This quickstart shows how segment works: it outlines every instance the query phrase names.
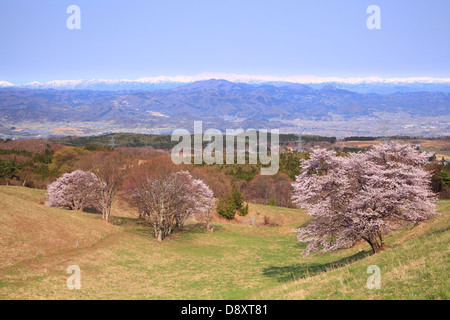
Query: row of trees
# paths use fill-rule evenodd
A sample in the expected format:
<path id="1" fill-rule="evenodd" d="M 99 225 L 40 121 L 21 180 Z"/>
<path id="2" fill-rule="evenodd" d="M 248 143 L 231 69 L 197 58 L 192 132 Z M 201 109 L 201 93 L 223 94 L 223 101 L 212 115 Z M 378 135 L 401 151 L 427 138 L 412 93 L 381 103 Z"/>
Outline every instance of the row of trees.
<path id="1" fill-rule="evenodd" d="M 38 140 L 32 141 L 15 141 L 14 147 L 19 149 L 0 149 L 0 184 L 20 185 L 35 188 L 46 188 L 52 182 L 66 173 L 70 173 L 77 170 L 92 171 L 96 166 L 91 164 L 85 165 L 90 159 L 95 158 L 94 154 L 103 153 L 120 153 L 125 155 L 125 165 L 129 167 L 136 164 L 164 156 L 166 152 L 147 148 L 114 148 L 93 146 L 81 147 L 66 147 L 42 142 Z M 290 193 L 280 192 L 281 188 L 269 187 L 269 184 L 279 183 L 270 181 L 259 175 L 261 165 L 219 166 L 192 166 L 182 166 L 179 170 L 189 170 L 197 178 L 201 178 L 213 190 L 216 197 L 224 197 L 235 186 L 241 191 L 246 201 L 267 204 L 268 200 L 275 197 L 278 205 L 283 206 L 293 206 L 289 203 Z M 280 158 L 280 170 L 290 172 L 289 176 L 292 181 L 298 173 L 298 154 L 282 154 Z M 277 177 L 284 181 L 284 188 L 290 185 L 290 181 L 285 181 L 286 174 L 280 173 Z M 265 192 L 259 192 L 258 183 Z M 19 148 L 26 148 L 26 151 Z"/>
<path id="2" fill-rule="evenodd" d="M 110 221 L 112 204 L 117 200 L 119 190 L 123 191 L 121 196 L 138 210 L 140 217 L 145 219 L 153 228 L 156 239 L 160 241 L 172 233 L 175 227 L 183 228 L 189 218 L 198 217 L 206 222 L 206 229 L 210 231 L 211 210 L 214 206 L 214 193 L 201 179 L 194 179 L 188 171 L 175 171 L 175 167 L 170 165 L 162 165 L 166 159 L 157 159 L 152 163 L 145 164 L 141 166 L 128 165 L 124 154 L 114 151 L 103 151 L 90 154 L 82 159 L 77 165 L 80 169 L 67 173 L 48 186 L 47 201 L 48 206 L 79 210 L 91 209 L 101 212 L 104 220 Z M 156 168 L 155 163 L 160 163 Z"/>
<path id="3" fill-rule="evenodd" d="M 423 169 L 431 156 L 411 146 L 391 142 L 375 146 L 365 153 L 341 154 L 323 149 L 315 149 L 308 158 L 301 161 L 301 170 L 291 187 L 288 179 L 273 177 L 254 185 L 254 195 L 274 204 L 272 191 L 291 194 L 293 203 L 306 209 L 314 219 L 306 227 L 297 229 L 298 241 L 309 242 L 304 254 L 320 249 L 326 251 L 352 246 L 361 241 L 369 243 L 375 253 L 385 249 L 384 237 L 390 231 L 425 221 L 435 215 L 435 194 L 431 191 L 430 182 L 431 172 Z M 165 157 L 155 158 L 137 166 L 127 164 L 123 154 L 115 151 L 93 153 L 77 164 L 82 169 L 66 174 L 48 187 L 48 204 L 76 210 L 93 207 L 101 211 L 105 220 L 109 220 L 112 205 L 119 190 L 126 201 L 133 205 L 152 227 L 157 240 L 161 241 L 173 232 L 174 228 L 183 228 L 187 220 L 194 217 L 206 221 L 206 229 L 210 231 L 211 211 L 214 206 L 214 192 L 205 182 L 208 176 L 194 175 L 195 169 L 189 172 L 168 162 Z M 221 195 L 217 211 L 228 218 L 233 218 L 236 213 L 245 215 L 249 207 L 243 205 L 243 197 L 239 189 L 233 189 Z"/>

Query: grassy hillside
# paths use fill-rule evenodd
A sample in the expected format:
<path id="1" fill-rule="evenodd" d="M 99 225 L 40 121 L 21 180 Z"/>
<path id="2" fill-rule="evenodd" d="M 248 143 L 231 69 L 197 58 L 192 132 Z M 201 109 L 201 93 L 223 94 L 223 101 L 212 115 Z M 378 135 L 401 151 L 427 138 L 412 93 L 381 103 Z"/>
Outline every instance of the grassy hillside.
<path id="1" fill-rule="evenodd" d="M 102 238 L 113 232 L 112 226 L 104 222 L 96 215 L 47 207 L 43 205 L 45 201 L 45 190 L 0 186 L 0 268 L 11 265 L 13 259 L 15 264 L 35 257 L 38 250 L 41 257 L 76 248 L 77 239 L 79 248 L 91 246 Z"/>
<path id="2" fill-rule="evenodd" d="M 388 250 L 379 254 L 367 256 L 363 259 L 347 264 L 340 267 L 341 263 L 328 266 L 322 269 L 323 265 L 319 266 L 320 274 L 312 277 L 302 271 L 306 265 L 314 267 L 317 256 L 308 257 L 304 263 L 293 265 L 283 272 L 290 272 L 295 280 L 257 294 L 254 298 L 273 299 L 446 299 L 450 299 L 449 259 L 450 255 L 450 201 L 446 201 L 439 204 L 441 216 L 428 223 L 396 233 L 388 238 Z M 367 266 L 376 265 L 381 269 L 381 290 L 367 290 L 366 285 L 367 278 L 371 275 L 367 273 Z M 331 254 L 338 257 L 351 249 Z M 353 256 L 357 257 L 362 253 L 357 253 Z"/>
<path id="3" fill-rule="evenodd" d="M 0 269 L 0 299 L 36 298 L 79 299 L 225 299 L 344 298 L 381 299 L 406 298 L 449 299 L 448 261 L 450 201 L 439 203 L 443 215 L 426 224 L 394 234 L 388 238 L 389 250 L 370 257 L 370 248 L 364 244 L 351 249 L 302 258 L 301 253 L 306 245 L 297 242 L 292 229 L 307 222 L 305 211 L 250 204 L 250 214 L 242 220 L 255 216 L 259 223 L 265 214 L 283 224 L 278 227 L 251 226 L 237 222 L 229 223 L 217 219 L 214 233 L 206 233 L 200 225 L 190 224 L 185 231 L 177 233 L 159 245 L 153 240 L 149 229 L 126 212 L 119 215 L 121 210 L 128 211 L 126 207 L 116 207 L 114 221 L 120 232 L 111 234 L 100 241 L 96 237 L 102 232 L 111 233 L 111 226 L 103 223 L 97 215 L 47 208 L 41 204 L 45 192 L 23 188 L 3 187 L 0 191 L 0 206 L 2 258 Z M 71 291 L 66 288 L 67 268 L 71 265 L 80 265 L 82 277 L 82 289 Z M 366 289 L 367 267 L 375 264 L 381 268 L 382 290 L 370 290 Z M 47 243 L 46 248 L 60 248 L 53 251 L 44 251 L 34 259 L 35 248 L 43 241 Z M 8 261 L 17 251 L 31 252 L 12 265 Z M 16 221 L 29 215 L 35 218 L 27 224 L 29 230 Z M 86 238 L 79 249 L 74 248 L 76 238 Z M 8 256 L 4 259 L 3 249 Z"/>

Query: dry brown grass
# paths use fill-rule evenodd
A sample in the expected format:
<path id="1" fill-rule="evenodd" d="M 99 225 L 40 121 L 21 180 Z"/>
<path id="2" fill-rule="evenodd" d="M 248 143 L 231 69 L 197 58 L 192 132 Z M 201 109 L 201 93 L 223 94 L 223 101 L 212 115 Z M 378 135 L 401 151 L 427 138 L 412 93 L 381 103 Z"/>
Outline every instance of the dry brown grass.
<path id="1" fill-rule="evenodd" d="M 11 265 L 14 259 L 14 263 L 35 258 L 38 251 L 38 256 L 45 256 L 54 254 L 63 250 L 75 249 L 77 240 L 79 247 L 88 247 L 98 242 L 100 238 L 113 232 L 112 226 L 102 221 L 100 215 L 50 208 L 43 205 L 45 198 L 45 191 L 20 187 L 14 187 L 0 186 L 0 244 L 0 268 Z"/>
<path id="2" fill-rule="evenodd" d="M 244 217 L 239 217 L 236 219 L 244 219 L 248 220 L 253 216 L 255 219 L 255 225 L 264 226 L 268 220 L 275 226 L 281 226 L 290 225 L 294 223 L 302 223 L 309 219 L 308 218 L 305 213 L 305 211 L 294 209 L 273 206 L 269 206 L 249 203 L 249 213 Z"/>
<path id="3" fill-rule="evenodd" d="M 5 229 L 20 233 L 20 241 L 14 242 L 13 232 L 5 233 L 3 240 L 8 241 L 9 246 L 2 247 L 3 264 L 0 268 L 0 299 L 109 299 L 114 298 L 145 299 L 172 299 L 195 298 L 210 299 L 241 298 L 263 286 L 272 286 L 277 283 L 276 278 L 261 278 L 262 268 L 271 266 L 281 261 L 293 263 L 300 254 L 299 248 L 287 244 L 286 239 L 296 240 L 289 225 L 276 228 L 260 228 L 231 223 L 225 220 L 218 219 L 213 233 L 205 232 L 201 225 L 190 223 L 183 232 L 177 232 L 159 245 L 152 237 L 151 230 L 133 217 L 133 210 L 119 202 L 115 208 L 117 214 L 122 208 L 126 211 L 114 217 L 113 222 L 120 225 L 120 232 L 111 234 L 101 240 L 90 238 L 92 231 L 110 232 L 111 225 L 104 225 L 99 216 L 45 207 L 39 204 L 43 199 L 44 191 L 22 188 L 5 187 L 0 189 L 0 219 Z M 82 291 L 69 291 L 66 286 L 67 275 L 66 270 L 69 265 L 79 265 L 82 271 Z M 19 250 L 29 253 L 11 265 L 10 258 Z M 12 217 L 22 220 L 29 211 L 34 221 L 14 223 Z M 295 215 L 291 209 L 269 208 L 269 215 L 287 210 L 288 214 Z M 33 254 L 38 244 L 42 247 L 39 257 L 35 258 Z M 76 238 L 84 239 L 80 247 L 75 249 Z M 19 209 L 12 203 L 23 201 Z M 297 210 L 300 221 L 302 214 Z"/>

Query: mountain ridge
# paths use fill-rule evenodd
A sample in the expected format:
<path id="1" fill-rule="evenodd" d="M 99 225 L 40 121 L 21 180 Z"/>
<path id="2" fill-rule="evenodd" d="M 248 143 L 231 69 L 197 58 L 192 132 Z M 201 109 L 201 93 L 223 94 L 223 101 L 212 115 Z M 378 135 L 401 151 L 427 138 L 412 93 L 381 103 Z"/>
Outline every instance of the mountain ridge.
<path id="1" fill-rule="evenodd" d="M 0 81 L 0 88 L 11 87 L 37 89 L 80 90 L 107 91 L 117 91 L 130 90 L 130 91 L 171 89 L 195 83 L 200 81 L 215 80 L 223 80 L 238 84 L 246 84 L 254 86 L 262 86 L 269 85 L 280 87 L 299 84 L 319 88 L 331 85 L 340 89 L 344 89 L 361 93 L 386 93 L 420 91 L 437 91 L 450 92 L 450 78 L 433 78 L 427 77 L 405 78 L 378 78 L 374 77 L 364 78 L 311 77 L 303 76 L 284 77 L 252 76 L 221 74 L 222 77 L 211 74 L 194 76 L 154 77 L 135 79 L 137 80 L 119 79 L 101 79 L 79 80 L 55 80 L 43 82 L 34 81 L 22 84 L 16 84 L 6 81 Z"/>
<path id="2" fill-rule="evenodd" d="M 326 116 L 330 113 L 346 115 L 363 114 L 371 115 L 375 112 L 385 110 L 427 115 L 446 114 L 450 113 L 450 94 L 439 92 L 416 92 L 385 94 L 363 94 L 330 86 L 318 89 L 306 86 L 291 85 L 279 87 L 268 85 L 256 87 L 248 84 L 238 84 L 224 80 L 204 80 L 176 88 L 148 91 L 109 91 L 30 89 L 10 87 L 0 89 L 0 115 L 15 118 L 41 120 L 40 112 L 47 113 L 52 109 L 59 112 L 47 115 L 51 118 L 66 120 L 65 116 L 70 114 L 84 120 L 83 114 L 94 119 L 113 119 L 119 116 L 132 119 L 142 120 L 142 116 L 148 112 L 159 112 L 167 117 L 185 113 L 200 117 L 214 117 L 233 116 L 243 118 L 261 116 L 267 119 L 280 116 Z M 18 116 L 25 110 L 29 111 L 28 115 Z"/>

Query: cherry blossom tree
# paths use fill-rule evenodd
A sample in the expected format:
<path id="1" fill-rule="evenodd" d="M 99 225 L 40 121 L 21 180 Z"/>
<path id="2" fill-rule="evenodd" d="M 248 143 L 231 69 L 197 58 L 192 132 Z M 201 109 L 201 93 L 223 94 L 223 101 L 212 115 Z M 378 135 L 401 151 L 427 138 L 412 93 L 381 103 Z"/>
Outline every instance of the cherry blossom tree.
<path id="1" fill-rule="evenodd" d="M 98 208 L 100 195 L 99 190 L 100 181 L 93 173 L 80 170 L 77 170 L 70 173 L 67 173 L 48 186 L 47 199 L 46 205 L 54 207 L 67 208 L 71 210 L 82 210 L 87 207 L 91 207 Z"/>
<path id="2" fill-rule="evenodd" d="M 209 209 L 210 204 L 206 199 L 211 194 L 201 194 L 207 191 L 203 182 L 195 179 L 186 171 L 179 171 L 155 176 L 142 174 L 137 176 L 131 188 L 131 194 L 130 203 L 135 206 L 146 219 L 154 229 L 155 238 L 160 242 L 173 232 L 175 226 L 182 228 L 188 219 L 198 212 L 202 212 Z"/>
<path id="3" fill-rule="evenodd" d="M 176 226 L 182 229 L 188 219 L 195 216 L 206 221 L 206 230 L 210 231 L 211 210 L 214 206 L 215 201 L 212 190 L 208 187 L 202 179 L 194 179 L 188 171 L 180 171 L 175 173 L 183 186 L 179 192 L 179 196 L 184 198 L 183 205 L 178 208 L 178 212 L 175 214 Z"/>
<path id="4" fill-rule="evenodd" d="M 410 225 L 415 225 L 436 215 L 435 206 L 436 199 L 430 188 L 430 174 L 423 169 L 430 156 L 426 153 L 420 153 L 416 147 L 390 142 L 375 146 L 365 153 L 350 154 L 345 157 L 337 156 L 335 152 L 322 149 L 313 150 L 308 160 L 302 160 L 301 165 L 302 169 L 294 184 L 293 202 L 307 210 L 309 215 L 315 219 L 305 227 L 295 230 L 299 241 L 309 243 L 304 253 L 306 255 L 316 250 L 330 251 L 346 247 L 350 247 L 363 240 L 369 243 L 374 253 L 385 250 L 384 236 L 391 231 Z"/>
<path id="5" fill-rule="evenodd" d="M 193 179 L 192 184 L 193 188 L 196 199 L 195 204 L 195 209 L 199 217 L 206 221 L 206 228 L 205 226 L 206 231 L 213 231 L 210 225 L 211 217 L 211 211 L 215 205 L 215 200 L 213 192 L 208 185 L 205 184 L 203 180 L 197 179 Z"/>

